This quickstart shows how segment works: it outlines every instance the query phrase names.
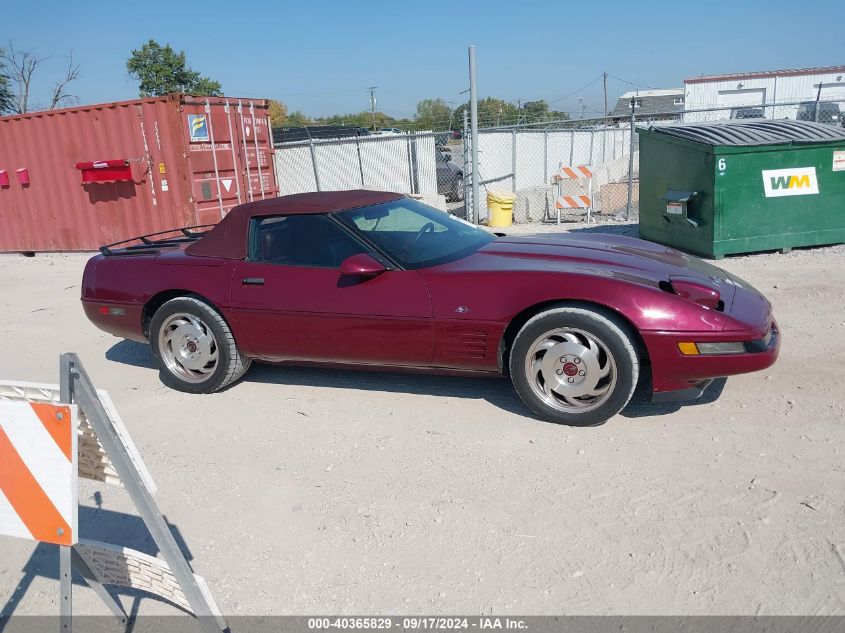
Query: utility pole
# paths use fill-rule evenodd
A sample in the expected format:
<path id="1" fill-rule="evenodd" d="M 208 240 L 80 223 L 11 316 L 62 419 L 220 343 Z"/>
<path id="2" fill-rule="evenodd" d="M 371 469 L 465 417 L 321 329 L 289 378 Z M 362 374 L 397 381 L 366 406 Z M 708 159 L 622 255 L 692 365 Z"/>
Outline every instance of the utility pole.
<path id="1" fill-rule="evenodd" d="M 373 86 L 368 88 L 370 95 L 370 104 L 371 108 L 372 118 L 373 131 L 376 131 L 376 102 L 375 91 L 378 86 Z"/>
<path id="2" fill-rule="evenodd" d="M 604 111 L 602 116 L 604 117 L 608 116 L 607 92 L 607 73 L 606 70 L 603 74 L 604 98 Z"/>

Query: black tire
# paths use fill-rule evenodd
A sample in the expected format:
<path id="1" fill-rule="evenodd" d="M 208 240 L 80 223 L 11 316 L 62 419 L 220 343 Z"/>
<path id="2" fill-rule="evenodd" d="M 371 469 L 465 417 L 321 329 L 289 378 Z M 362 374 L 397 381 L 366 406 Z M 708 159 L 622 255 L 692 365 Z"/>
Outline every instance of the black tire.
<path id="1" fill-rule="evenodd" d="M 453 202 L 460 202 L 464 200 L 464 182 L 463 175 L 458 175 L 455 180 L 454 185 L 454 189 L 451 198 Z"/>
<path id="2" fill-rule="evenodd" d="M 161 381 L 170 388 L 189 393 L 213 393 L 236 381 L 245 374 L 252 360 L 240 353 L 228 324 L 217 311 L 205 302 L 195 297 L 184 296 L 167 301 L 155 313 L 150 324 L 149 339 L 153 354 L 159 366 Z M 164 326 L 170 333 L 177 332 L 179 320 L 186 324 L 180 315 L 192 316 L 201 327 L 205 334 L 203 341 L 210 348 L 209 356 L 216 354 L 214 362 L 209 361 L 201 370 L 195 372 L 181 365 L 177 359 L 178 353 L 172 350 L 172 338 L 161 332 Z"/>
<path id="3" fill-rule="evenodd" d="M 592 426 L 602 424 L 622 410 L 631 398 L 638 381 L 640 365 L 636 347 L 626 325 L 615 316 L 584 308 L 563 306 L 542 312 L 528 321 L 517 334 L 510 351 L 509 364 L 510 376 L 516 391 L 526 406 L 545 421 L 573 426 Z M 598 369 L 591 378 L 587 365 L 572 365 L 564 355 L 559 358 L 560 366 L 554 372 L 559 378 L 546 371 L 545 354 L 554 349 L 551 345 L 557 341 L 556 333 L 563 332 L 585 342 L 580 345 L 586 354 L 593 354 L 589 336 L 600 351 L 594 354 Z M 545 391 L 545 398 L 538 393 L 547 387 L 543 376 L 548 375 L 554 380 L 569 380 L 571 367 L 582 367 L 587 372 L 583 380 L 576 375 L 571 380 L 590 381 L 607 369 L 607 377 L 599 379 L 593 390 L 602 391 L 601 396 L 587 395 L 566 399 L 556 392 Z M 559 344 L 570 343 L 560 335 Z M 536 366 L 542 366 L 542 371 L 536 371 Z M 556 363 L 553 357 L 548 363 Z"/>

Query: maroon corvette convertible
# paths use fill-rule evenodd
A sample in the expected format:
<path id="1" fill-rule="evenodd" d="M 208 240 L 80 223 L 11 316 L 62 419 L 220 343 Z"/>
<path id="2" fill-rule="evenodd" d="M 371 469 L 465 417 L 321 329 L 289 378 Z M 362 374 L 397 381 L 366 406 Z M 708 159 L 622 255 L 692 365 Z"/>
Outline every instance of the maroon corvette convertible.
<path id="1" fill-rule="evenodd" d="M 516 237 L 492 234 L 400 194 L 366 191 L 298 194 L 240 205 L 213 228 L 182 229 L 107 246 L 86 264 L 81 297 L 88 319 L 115 336 L 150 342 L 164 384 L 191 393 L 212 393 L 241 378 L 253 360 L 281 363 L 362 366 L 454 374 L 509 375 L 521 399 L 542 419 L 572 425 L 598 424 L 619 412 L 629 400 L 643 369 L 651 372 L 654 400 L 695 399 L 714 378 L 763 369 L 775 363 L 780 339 L 768 300 L 744 281 L 698 259 L 649 242 L 603 234 L 550 234 Z"/>

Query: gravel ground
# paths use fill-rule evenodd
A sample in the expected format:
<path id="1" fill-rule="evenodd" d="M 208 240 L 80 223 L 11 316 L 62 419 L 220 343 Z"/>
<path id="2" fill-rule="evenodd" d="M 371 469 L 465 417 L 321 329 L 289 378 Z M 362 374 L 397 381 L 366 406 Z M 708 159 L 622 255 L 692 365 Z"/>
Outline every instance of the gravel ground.
<path id="1" fill-rule="evenodd" d="M 218 395 L 190 396 L 162 386 L 146 346 L 112 338 L 88 324 L 78 304 L 79 282 L 86 255 L 0 256 L 0 376 L 7 379 L 56 382 L 59 352 L 77 351 L 97 385 L 111 394 L 160 488 L 157 502 L 190 548 L 196 572 L 205 576 L 225 614 L 400 613 L 641 614 L 845 614 L 845 485 L 843 407 L 845 352 L 845 246 L 728 258 L 719 264 L 751 282 L 770 296 L 783 331 L 782 358 L 769 371 L 729 379 L 692 406 L 651 406 L 640 392 L 622 413 L 600 427 L 576 430 L 532 419 L 506 381 L 253 366 L 244 381 Z M 0 541 L 0 596 L 9 597 L 26 571 L 26 585 L 7 602 L 2 613 L 57 613 L 56 552 L 4 537 Z M 133 514 L 127 495 L 117 487 L 81 483 L 81 534 L 155 553 Z M 89 588 L 75 591 L 76 613 L 106 613 Z M 174 613 L 169 605 L 134 595 L 139 613 Z M 565 229 L 631 232 L 633 225 L 565 225 Z"/>

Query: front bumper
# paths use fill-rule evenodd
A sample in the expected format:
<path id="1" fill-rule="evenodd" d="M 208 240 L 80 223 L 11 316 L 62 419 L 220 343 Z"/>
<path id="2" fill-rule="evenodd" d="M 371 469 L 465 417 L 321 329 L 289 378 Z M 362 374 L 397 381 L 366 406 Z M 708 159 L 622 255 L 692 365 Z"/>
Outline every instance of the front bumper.
<path id="1" fill-rule="evenodd" d="M 723 332 L 716 334 L 689 332 L 642 332 L 651 362 L 654 401 L 665 401 L 677 399 L 696 399 L 713 379 L 763 370 L 771 366 L 776 362 L 780 350 L 781 333 L 773 318 L 763 330 L 740 332 Z M 692 340 L 699 342 L 743 342 L 746 349 L 745 353 L 683 355 L 678 348 L 678 343 Z M 668 392 L 684 392 L 676 395 Z"/>

